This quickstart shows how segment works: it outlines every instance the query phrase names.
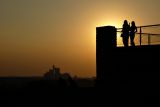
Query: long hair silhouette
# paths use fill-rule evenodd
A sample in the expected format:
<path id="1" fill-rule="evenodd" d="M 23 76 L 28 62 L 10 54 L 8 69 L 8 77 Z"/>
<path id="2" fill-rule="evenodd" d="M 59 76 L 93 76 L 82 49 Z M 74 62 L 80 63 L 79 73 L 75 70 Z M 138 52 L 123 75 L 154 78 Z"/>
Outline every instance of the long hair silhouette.
<path id="1" fill-rule="evenodd" d="M 123 40 L 124 47 L 128 47 L 128 43 L 129 35 L 130 25 L 129 25 L 127 20 L 124 20 L 124 22 L 122 30 L 122 35 L 121 36 Z"/>

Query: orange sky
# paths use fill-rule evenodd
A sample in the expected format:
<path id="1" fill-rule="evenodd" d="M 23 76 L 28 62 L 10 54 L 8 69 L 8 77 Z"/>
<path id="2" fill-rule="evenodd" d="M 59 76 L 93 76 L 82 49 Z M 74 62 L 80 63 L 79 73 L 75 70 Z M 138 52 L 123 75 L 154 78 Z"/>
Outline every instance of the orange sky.
<path id="1" fill-rule="evenodd" d="M 158 13 L 160 2 L 159 0 L 136 0 L 132 1 L 128 0 L 1 0 L 0 3 L 0 76 L 41 76 L 54 64 L 59 67 L 60 67 L 63 72 L 68 72 L 75 75 L 86 77 L 91 76 L 95 76 L 96 69 L 95 62 L 96 58 L 95 45 L 96 27 L 103 25 L 114 25 L 117 27 L 121 27 L 124 19 L 128 19 L 130 21 L 135 20 L 138 25 L 155 24 L 159 23 L 160 16 Z"/>

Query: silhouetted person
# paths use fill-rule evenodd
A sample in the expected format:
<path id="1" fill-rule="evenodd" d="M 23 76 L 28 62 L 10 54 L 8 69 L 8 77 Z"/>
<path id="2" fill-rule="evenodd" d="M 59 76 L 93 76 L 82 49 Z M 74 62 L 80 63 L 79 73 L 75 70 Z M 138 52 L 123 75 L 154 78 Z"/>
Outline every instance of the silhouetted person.
<path id="1" fill-rule="evenodd" d="M 131 22 L 130 33 L 130 38 L 131 46 L 135 46 L 134 40 L 135 36 L 136 31 L 137 33 L 137 28 L 134 21 Z"/>
<path id="2" fill-rule="evenodd" d="M 129 33 L 130 29 L 130 25 L 129 25 L 127 20 L 125 20 L 123 25 L 122 32 L 121 36 L 123 40 L 124 47 L 128 47 Z"/>

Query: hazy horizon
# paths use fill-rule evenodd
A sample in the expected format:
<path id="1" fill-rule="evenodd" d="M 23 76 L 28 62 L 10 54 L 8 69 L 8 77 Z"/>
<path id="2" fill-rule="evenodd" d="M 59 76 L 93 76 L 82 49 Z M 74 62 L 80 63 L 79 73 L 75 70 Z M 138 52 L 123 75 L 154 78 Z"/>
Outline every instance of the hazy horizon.
<path id="1" fill-rule="evenodd" d="M 53 64 L 61 69 L 62 73 L 64 72 L 68 72 L 72 75 L 76 75 L 82 77 L 91 77 L 96 75 L 96 27 L 99 26 L 110 25 L 118 27 L 121 27 L 123 23 L 123 20 L 128 19 L 126 20 L 130 21 L 134 20 L 139 27 L 141 25 L 156 24 L 160 23 L 160 14 L 158 13 L 160 2 L 160 0 L 96 0 L 0 0 L 0 76 L 41 76 L 51 68 Z"/>

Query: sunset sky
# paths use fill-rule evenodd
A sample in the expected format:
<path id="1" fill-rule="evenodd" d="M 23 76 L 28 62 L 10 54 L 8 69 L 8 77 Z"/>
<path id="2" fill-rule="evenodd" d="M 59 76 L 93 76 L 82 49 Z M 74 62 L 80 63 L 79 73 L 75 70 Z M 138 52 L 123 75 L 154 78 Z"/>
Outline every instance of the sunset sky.
<path id="1" fill-rule="evenodd" d="M 95 40 L 96 34 L 96 26 L 112 25 L 117 27 L 121 27 L 125 18 L 129 21 L 135 20 L 137 25 L 160 24 L 160 0 L 0 0 L 0 76 L 40 76 L 44 74 L 54 64 L 59 67 L 60 67 L 62 72 L 68 72 L 74 75 L 85 77 L 95 76 L 96 72 L 96 56 Z"/>

